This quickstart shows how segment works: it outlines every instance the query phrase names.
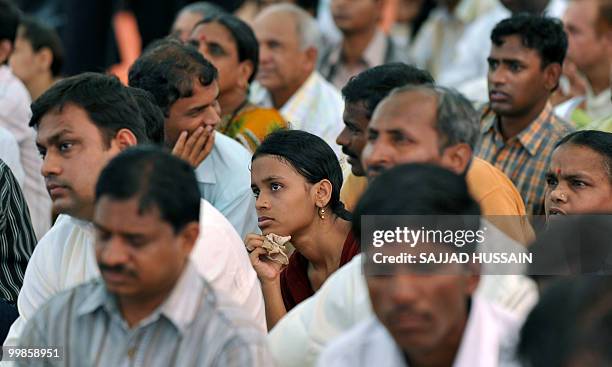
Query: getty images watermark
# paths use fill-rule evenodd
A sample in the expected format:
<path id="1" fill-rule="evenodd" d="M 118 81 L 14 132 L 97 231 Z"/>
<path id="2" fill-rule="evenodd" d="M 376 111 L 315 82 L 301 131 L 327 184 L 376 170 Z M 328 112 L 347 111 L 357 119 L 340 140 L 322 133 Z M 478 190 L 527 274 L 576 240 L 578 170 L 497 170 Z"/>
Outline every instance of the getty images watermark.
<path id="1" fill-rule="evenodd" d="M 518 217 L 503 217 L 483 219 L 478 216 L 362 216 L 361 221 L 361 243 L 367 270 L 375 274 L 383 274 L 396 271 L 396 264 L 404 265 L 403 269 L 407 271 L 437 273 L 454 273 L 464 271 L 463 265 L 477 266 L 481 273 L 498 274 L 524 274 L 528 266 L 534 263 L 534 254 L 528 251 L 525 243 L 527 237 L 533 236 L 533 232 L 526 218 Z"/>

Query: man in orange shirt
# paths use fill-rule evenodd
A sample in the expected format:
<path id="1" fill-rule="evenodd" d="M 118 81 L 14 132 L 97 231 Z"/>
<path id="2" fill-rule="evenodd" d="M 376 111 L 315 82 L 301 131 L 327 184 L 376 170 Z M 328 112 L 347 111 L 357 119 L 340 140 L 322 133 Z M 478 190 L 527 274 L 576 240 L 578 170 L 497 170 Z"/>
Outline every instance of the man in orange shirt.
<path id="1" fill-rule="evenodd" d="M 430 85 L 403 87 L 393 92 L 378 105 L 368 126 L 367 143 L 361 155 L 361 159 L 369 179 L 373 179 L 383 171 L 398 164 L 409 163 L 434 163 L 459 174 L 465 174 L 470 193 L 479 204 L 484 215 L 499 228 L 518 242 L 528 244 L 535 236 L 526 216 L 525 206 L 515 186 L 502 172 L 485 161 L 472 156 L 479 137 L 479 122 L 478 115 L 468 100 L 456 91 Z"/>

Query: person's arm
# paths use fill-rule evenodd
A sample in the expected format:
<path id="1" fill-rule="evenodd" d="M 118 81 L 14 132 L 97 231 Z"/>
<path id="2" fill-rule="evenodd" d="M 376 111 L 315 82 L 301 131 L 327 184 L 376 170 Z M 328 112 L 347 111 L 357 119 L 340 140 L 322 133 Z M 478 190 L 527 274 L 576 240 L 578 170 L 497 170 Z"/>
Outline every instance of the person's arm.
<path id="1" fill-rule="evenodd" d="M 283 300 L 281 289 L 280 276 L 283 266 L 278 263 L 266 258 L 266 251 L 263 247 L 264 236 L 257 234 L 248 234 L 245 239 L 245 244 L 248 251 L 250 251 L 250 256 L 251 263 L 256 272 L 261 283 L 265 306 L 266 319 L 269 330 L 287 313 Z"/>
<path id="2" fill-rule="evenodd" d="M 127 84 L 128 69 L 140 55 L 142 48 L 142 42 L 138 27 L 137 21 L 132 11 L 122 10 L 113 15 L 113 27 L 120 57 L 120 63 L 111 67 L 109 71 L 119 77 L 124 84 Z"/>
<path id="3" fill-rule="evenodd" d="M 33 253 L 27 266 L 22 287 L 18 298 L 17 305 L 19 313 L 19 318 L 14 322 L 4 343 L 5 346 L 13 346 L 18 344 L 19 338 L 23 331 L 25 324 L 43 304 L 60 290 L 58 275 L 57 271 L 62 254 L 55 251 L 54 242 L 56 241 L 58 225 L 63 218 L 59 218 L 55 226 L 40 240 Z"/>

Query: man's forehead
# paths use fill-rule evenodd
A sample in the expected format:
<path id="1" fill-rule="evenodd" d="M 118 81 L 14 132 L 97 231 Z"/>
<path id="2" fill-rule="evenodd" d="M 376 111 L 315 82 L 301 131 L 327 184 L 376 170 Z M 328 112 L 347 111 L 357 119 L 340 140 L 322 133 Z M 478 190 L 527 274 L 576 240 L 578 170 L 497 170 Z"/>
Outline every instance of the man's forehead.
<path id="1" fill-rule="evenodd" d="M 294 15 L 288 12 L 280 11 L 274 11 L 262 14 L 255 19 L 253 26 L 253 28 L 258 39 L 262 37 L 268 39 L 276 39 L 280 40 L 293 38 L 297 39 L 298 36 L 297 31 L 297 22 Z M 277 30 L 283 30 L 280 32 Z"/>
<path id="2" fill-rule="evenodd" d="M 55 107 L 42 116 L 38 125 L 37 132 L 37 140 L 47 138 L 62 133 L 75 133 L 87 128 L 84 125 L 89 124 L 96 128 L 86 112 L 81 108 L 72 104 L 65 104 L 65 105 Z"/>
<path id="3" fill-rule="evenodd" d="M 501 38 L 502 43 L 499 45 L 493 43 L 490 54 L 491 57 L 512 60 L 526 60 L 530 58 L 534 58 L 540 59 L 540 56 L 537 50 L 525 46 L 520 36 L 518 35 L 509 35 Z"/>
<path id="4" fill-rule="evenodd" d="M 379 122 L 391 121 L 391 120 L 400 122 L 403 120 L 407 122 L 415 120 L 426 120 L 431 123 L 435 118 L 437 108 L 436 99 L 433 95 L 428 95 L 418 91 L 408 91 L 385 98 L 377 107 L 373 119 Z"/>

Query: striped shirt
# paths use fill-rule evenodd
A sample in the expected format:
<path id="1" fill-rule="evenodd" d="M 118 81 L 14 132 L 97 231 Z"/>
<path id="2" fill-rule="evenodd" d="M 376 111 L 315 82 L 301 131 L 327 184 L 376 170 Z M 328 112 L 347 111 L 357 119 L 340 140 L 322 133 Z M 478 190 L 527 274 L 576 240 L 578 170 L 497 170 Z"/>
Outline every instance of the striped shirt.
<path id="1" fill-rule="evenodd" d="M 544 213 L 545 174 L 550 162 L 555 144 L 563 137 L 573 131 L 573 126 L 554 115 L 552 107 L 549 103 L 535 120 L 525 129 L 505 142 L 499 127 L 499 117 L 489 108 L 485 109 L 481 124 L 481 142 L 476 151 L 477 156 L 491 163 L 505 173 L 513 182 L 521 194 L 528 214 L 539 215 Z"/>
<path id="2" fill-rule="evenodd" d="M 130 328 L 122 316 L 115 297 L 107 291 L 103 281 L 99 278 L 58 294 L 42 307 L 28 323 L 20 340 L 20 346 L 54 346 L 63 347 L 63 361 L 56 365 L 69 366 L 182 366 L 269 366 L 273 365 L 262 331 L 243 311 L 222 295 L 216 293 L 189 262 L 168 297 L 154 312 Z M 23 365 L 44 365 L 43 361 L 36 363 L 25 361 Z"/>
<path id="3" fill-rule="evenodd" d="M 36 244 L 36 238 L 31 223 L 27 205 L 19 185 L 7 165 L 0 159 L 0 298 L 15 303 L 22 285 L 27 264 Z"/>

